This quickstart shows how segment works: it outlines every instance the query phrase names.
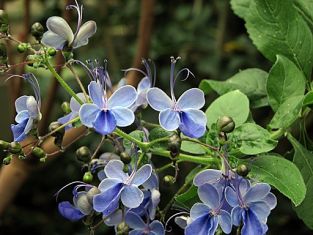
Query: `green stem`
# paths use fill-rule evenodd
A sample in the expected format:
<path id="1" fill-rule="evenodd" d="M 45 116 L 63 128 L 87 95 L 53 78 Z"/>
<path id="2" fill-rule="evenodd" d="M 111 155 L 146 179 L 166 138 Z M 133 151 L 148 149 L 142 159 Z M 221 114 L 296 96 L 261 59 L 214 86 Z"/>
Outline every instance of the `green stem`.
<path id="1" fill-rule="evenodd" d="M 218 151 L 220 149 L 217 147 L 215 147 L 208 144 L 202 142 L 196 139 L 193 139 L 188 137 L 184 137 L 183 136 L 182 141 L 186 141 L 193 142 L 208 148 L 214 151 Z"/>
<path id="2" fill-rule="evenodd" d="M 141 149 L 142 149 L 143 152 L 147 151 L 149 147 L 149 143 L 146 143 L 142 142 L 139 140 L 129 135 L 118 128 L 116 128 L 114 132 L 117 135 L 134 143 Z"/>
<path id="3" fill-rule="evenodd" d="M 175 168 L 175 167 L 172 162 L 171 162 L 167 164 L 162 166 L 162 167 L 156 169 L 156 172 L 159 173 L 171 167 Z M 175 163 L 179 163 L 183 161 L 182 160 L 179 160 Z"/>
<path id="4" fill-rule="evenodd" d="M 165 137 L 160 138 L 150 141 L 148 144 L 149 149 L 151 147 L 153 147 L 153 145 L 160 142 L 164 142 L 169 141 L 169 138 L 171 137 L 167 136 Z"/>
<path id="5" fill-rule="evenodd" d="M 63 88 L 73 97 L 77 100 L 78 103 L 82 105 L 83 103 L 83 102 L 76 94 L 71 88 L 65 81 L 55 70 L 51 65 L 48 60 L 47 58 L 45 62 L 45 63 L 47 67 L 53 75 L 58 81 Z"/>
<path id="6" fill-rule="evenodd" d="M 181 161 L 191 162 L 195 163 L 202 164 L 206 165 L 213 164 L 217 163 L 219 161 L 217 159 L 207 155 L 199 156 L 194 156 L 186 154 L 180 153 L 176 158 Z M 171 159 L 170 151 L 168 151 L 160 149 L 151 149 L 150 152 L 155 155 L 167 157 Z"/>
<path id="7" fill-rule="evenodd" d="M 271 138 L 274 139 L 278 139 L 285 134 L 286 131 L 283 129 L 281 128 L 277 130 L 272 132 L 271 134 Z"/>

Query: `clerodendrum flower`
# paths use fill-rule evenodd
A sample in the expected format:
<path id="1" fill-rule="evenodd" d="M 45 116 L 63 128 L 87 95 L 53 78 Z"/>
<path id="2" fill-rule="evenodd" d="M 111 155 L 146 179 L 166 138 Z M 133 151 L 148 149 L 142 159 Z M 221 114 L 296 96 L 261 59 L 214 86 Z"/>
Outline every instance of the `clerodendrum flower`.
<path id="1" fill-rule="evenodd" d="M 95 21 L 87 21 L 82 26 L 82 19 L 83 7 L 78 5 L 77 0 L 75 5 L 70 5 L 65 9 L 76 9 L 78 16 L 78 20 L 76 32 L 74 33 L 66 21 L 62 18 L 58 16 L 49 17 L 46 24 L 48 31 L 44 33 L 41 41 L 44 45 L 52 47 L 58 50 L 61 50 L 65 48 L 77 48 L 88 44 L 88 39 L 96 33 L 97 27 Z"/>
<path id="2" fill-rule="evenodd" d="M 138 171 L 135 170 L 128 174 L 123 171 L 124 165 L 120 160 L 111 160 L 104 169 L 107 178 L 102 180 L 98 187 L 101 192 L 100 194 L 94 196 L 93 201 L 93 206 L 94 210 L 98 212 L 102 212 L 104 216 L 110 215 L 112 213 L 118 208 L 120 199 L 124 206 L 131 208 L 135 208 L 139 206 L 142 202 L 144 198 L 144 194 L 138 187 L 143 184 L 148 180 L 151 175 L 152 171 L 152 167 L 147 164 L 141 167 Z"/>
<path id="3" fill-rule="evenodd" d="M 159 118 L 160 125 L 166 130 L 171 131 L 176 130 L 178 127 L 186 136 L 198 138 L 205 134 L 207 120 L 205 114 L 199 109 L 203 107 L 205 103 L 204 94 L 201 90 L 197 88 L 193 88 L 188 90 L 184 92 L 177 101 L 174 94 L 174 86 L 177 78 L 181 72 L 186 71 L 188 72 L 188 76 L 191 72 L 187 69 L 182 69 L 174 78 L 175 63 L 176 65 L 177 59 L 171 58 L 170 88 L 171 90 L 171 98 L 163 91 L 158 88 L 151 88 L 147 93 L 147 100 L 150 106 L 155 110 L 160 111 Z"/>
<path id="4" fill-rule="evenodd" d="M 29 132 L 33 129 L 37 122 L 41 119 L 40 106 L 41 105 L 40 90 L 38 82 L 36 78 L 31 72 L 27 74 L 23 74 L 22 76 L 25 80 L 29 82 L 33 89 L 35 96 L 27 96 L 25 95 L 18 98 L 15 102 L 15 106 L 17 114 L 15 120 L 18 124 L 14 125 L 14 124 L 11 125 L 11 129 L 14 137 L 14 141 L 20 141 L 24 140 Z"/>
<path id="5" fill-rule="evenodd" d="M 128 126 L 134 122 L 135 118 L 133 111 L 129 107 L 136 101 L 137 97 L 137 93 L 135 88 L 129 85 L 122 86 L 118 89 L 108 98 L 107 89 L 107 85 L 111 86 L 111 82 L 106 70 L 101 67 L 97 67 L 91 71 L 91 75 L 97 74 L 97 81 L 91 81 L 88 87 L 89 95 L 93 103 L 87 103 L 82 105 L 79 112 L 80 119 L 83 125 L 88 127 L 93 128 L 100 134 L 105 135 L 112 133 L 117 126 L 123 127 Z"/>

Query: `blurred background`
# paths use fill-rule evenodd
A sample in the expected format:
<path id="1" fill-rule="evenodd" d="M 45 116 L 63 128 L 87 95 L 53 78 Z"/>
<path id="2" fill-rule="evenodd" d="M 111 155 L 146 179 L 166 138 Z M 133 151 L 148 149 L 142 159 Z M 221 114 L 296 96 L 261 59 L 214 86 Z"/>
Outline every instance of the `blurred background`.
<path id="1" fill-rule="evenodd" d="M 242 69 L 256 67 L 268 71 L 271 65 L 256 49 L 248 37 L 242 20 L 233 14 L 228 0 L 177 0 L 173 1 L 161 0 L 135 0 L 131 1 L 119 0 L 84 0 L 83 21 L 92 20 L 96 21 L 98 28 L 96 35 L 90 39 L 89 44 L 74 51 L 75 58 L 84 61 L 88 59 L 109 60 L 108 68 L 113 82 L 117 83 L 125 74 L 121 70 L 139 65 L 137 56 L 144 56 L 153 59 L 157 68 L 157 85 L 169 93 L 170 56 L 182 56 L 181 60 L 178 64 L 179 68 L 188 67 L 196 77 L 176 84 L 176 93 L 178 97 L 186 88 L 197 87 L 202 79 L 225 80 Z M 74 151 L 83 144 L 94 150 L 99 140 L 99 135 L 90 135 L 71 146 L 68 151 L 52 160 L 35 168 L 21 187 L 13 201 L 0 216 L 0 234 L 7 235 L 26 234 L 24 235 L 88 234 L 87 228 L 80 222 L 71 223 L 58 214 L 56 201 L 54 195 L 58 190 L 68 183 L 82 178 L 83 170 L 80 163 L 75 160 Z M 63 101 L 68 101 L 70 97 L 57 85 L 49 72 L 42 69 L 34 71 L 31 67 L 22 65 L 26 55 L 17 53 L 15 44 L 7 44 L 10 64 L 18 64 L 5 74 L 0 74 L 0 138 L 8 141 L 12 140 L 10 128 L 14 115 L 14 99 L 21 94 L 32 94 L 27 84 L 21 84 L 16 78 L 4 83 L 9 74 L 19 74 L 25 71 L 33 71 L 37 76 L 40 82 L 46 115 L 40 130 L 44 133 L 48 125 L 62 115 L 60 106 Z M 70 21 L 72 28 L 76 27 L 76 12 L 64 10 L 66 5 L 73 2 L 69 0 L 0 0 L 0 9 L 5 9 L 10 18 L 10 33 L 21 40 L 35 42 L 30 33 L 30 26 L 35 22 L 40 22 L 44 25 L 48 17 L 55 15 L 63 16 Z M 297 217 L 289 200 L 275 192 L 280 202 L 269 218 L 269 234 L 312 234 Z M 161 209 L 184 180 L 181 176 L 173 187 L 163 186 L 161 181 Z M 253 111 L 253 118 L 263 126 L 271 116 L 271 112 L 267 107 Z M 73 77 L 67 70 L 61 71 L 64 78 L 78 91 L 78 88 Z M 147 109 L 143 115 L 146 120 L 157 121 L 156 113 Z M 89 80 L 81 68 L 74 67 L 86 86 Z M 189 164 L 181 164 L 180 175 L 184 175 L 195 165 Z M 61 193 L 60 200 L 71 200 L 71 188 Z M 113 234 L 112 230 L 101 226 L 95 234 Z M 172 225 L 174 230 L 169 234 L 183 234 L 182 230 Z M 207 105 L 215 98 L 217 94 L 211 94 L 207 99 Z M 60 56 L 56 56 L 56 64 L 62 63 Z M 108 151 L 107 147 L 103 146 L 100 152 Z M 286 145 L 281 148 L 286 150 L 290 147 Z M 164 161 L 160 161 L 156 166 L 161 166 Z M 136 74 L 137 82 L 141 75 Z"/>

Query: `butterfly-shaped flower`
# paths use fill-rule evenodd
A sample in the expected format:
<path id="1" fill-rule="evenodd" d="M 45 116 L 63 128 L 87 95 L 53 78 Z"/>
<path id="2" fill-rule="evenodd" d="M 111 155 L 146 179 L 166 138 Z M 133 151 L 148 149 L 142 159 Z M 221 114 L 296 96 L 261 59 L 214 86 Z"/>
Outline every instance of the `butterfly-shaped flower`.
<path id="1" fill-rule="evenodd" d="M 48 31 L 44 33 L 41 41 L 44 45 L 52 47 L 58 50 L 61 50 L 65 48 L 77 48 L 88 44 L 88 39 L 96 33 L 97 27 L 95 21 L 87 21 L 82 26 L 82 20 L 83 6 L 78 5 L 77 0 L 75 5 L 70 5 L 65 9 L 76 9 L 78 16 L 78 20 L 76 32 L 74 33 L 66 21 L 62 18 L 58 16 L 49 17 L 46 24 Z"/>
<path id="2" fill-rule="evenodd" d="M 29 73 L 27 74 L 23 74 L 22 76 L 25 80 L 29 82 L 33 89 L 35 96 L 27 96 L 25 95 L 18 98 L 15 102 L 15 106 L 17 114 L 14 120 L 19 124 L 11 124 L 11 128 L 14 137 L 14 141 L 23 141 L 41 118 L 40 107 L 41 103 L 40 94 L 40 90 L 38 82 L 36 78 L 33 74 Z"/>
<path id="3" fill-rule="evenodd" d="M 164 92 L 158 88 L 152 88 L 148 90 L 147 95 L 147 100 L 150 106 L 155 110 L 160 111 L 159 118 L 159 123 L 165 130 L 172 131 L 178 128 L 186 135 L 190 137 L 197 138 L 201 137 L 205 133 L 207 120 L 205 114 L 199 109 L 203 107 L 205 103 L 204 94 L 201 90 L 197 88 L 193 88 L 188 90 L 184 92 L 177 101 L 174 94 L 174 87 L 176 79 L 182 71 L 187 71 L 189 75 L 191 72 L 187 69 L 181 70 L 174 78 L 174 72 L 176 61 L 180 58 L 175 59 L 171 56 L 170 90 L 171 88 L 171 98 Z"/>
<path id="4" fill-rule="evenodd" d="M 88 127 L 93 128 L 100 134 L 105 135 L 112 133 L 117 126 L 122 127 L 128 126 L 134 122 L 135 118 L 133 111 L 129 107 L 136 101 L 137 97 L 137 93 L 135 88 L 129 85 L 122 86 L 118 89 L 108 98 L 107 89 L 108 83 L 110 89 L 111 82 L 107 72 L 105 68 L 99 67 L 95 67 L 91 72 L 92 76 L 95 80 L 90 83 L 88 87 L 89 95 L 93 103 L 87 103 L 82 105 L 79 112 L 80 119 L 83 125 Z"/>

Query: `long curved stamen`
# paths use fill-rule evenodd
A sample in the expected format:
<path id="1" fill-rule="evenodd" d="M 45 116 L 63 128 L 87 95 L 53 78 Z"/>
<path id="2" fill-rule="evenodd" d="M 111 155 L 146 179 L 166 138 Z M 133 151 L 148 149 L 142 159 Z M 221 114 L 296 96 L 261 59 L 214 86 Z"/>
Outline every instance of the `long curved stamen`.
<path id="1" fill-rule="evenodd" d="M 58 199 L 58 195 L 66 188 L 71 185 L 76 184 L 86 184 L 84 182 L 80 181 L 76 181 L 72 182 L 64 186 L 53 195 L 56 197 L 56 202 Z"/>
<path id="2" fill-rule="evenodd" d="M 78 60 L 72 60 L 71 59 L 70 64 L 75 63 L 80 65 L 83 66 L 83 67 L 87 73 L 89 78 L 91 79 L 89 80 L 95 80 L 94 76 L 93 78 L 93 74 L 92 72 L 89 68 L 88 66 L 87 66 L 82 62 Z M 90 61 L 92 60 L 87 60 L 86 62 L 88 65 L 93 62 Z"/>
<path id="3" fill-rule="evenodd" d="M 176 213 L 170 217 L 169 218 L 166 222 L 164 226 L 165 227 L 165 231 L 167 232 L 171 232 L 172 230 L 172 228 L 168 228 L 170 229 L 166 228 L 168 227 L 168 223 L 174 218 L 180 215 L 185 215 L 183 214 L 188 215 L 190 214 L 187 212 L 179 212 L 177 213 Z"/>
<path id="4" fill-rule="evenodd" d="M 171 63 L 170 78 L 170 83 L 171 97 L 174 102 L 176 102 L 174 91 L 175 79 L 174 75 L 175 69 L 175 65 L 178 60 L 182 58 L 181 57 L 177 57 L 176 60 L 172 55 L 171 57 Z"/>
<path id="5" fill-rule="evenodd" d="M 145 76 L 148 76 L 143 70 L 135 68 L 130 68 L 122 70 L 123 72 L 124 70 L 124 76 L 126 76 L 128 72 L 132 71 L 136 71 L 141 73 Z"/>
<path id="6" fill-rule="evenodd" d="M 73 41 L 75 40 L 78 33 L 80 29 L 82 23 L 82 19 L 83 5 L 79 5 L 77 1 L 78 0 L 75 0 L 76 5 L 70 5 L 66 7 L 66 10 L 74 9 L 76 10 L 78 15 L 78 19 L 76 31 L 74 35 Z"/>
<path id="7" fill-rule="evenodd" d="M 188 79 L 190 75 L 195 78 L 195 76 L 188 68 L 184 68 L 182 69 L 178 72 L 177 73 L 174 80 L 174 83 L 175 85 L 176 81 L 180 75 L 181 74 L 186 71 L 187 72 L 186 76 L 182 79 L 180 80 L 183 81 L 184 81 Z"/>
<path id="8" fill-rule="evenodd" d="M 39 106 L 41 106 L 41 104 L 40 89 L 39 84 L 35 76 L 31 73 L 26 73 L 28 74 L 23 74 L 22 77 L 31 85 L 35 95 L 35 98 Z"/>
<path id="9" fill-rule="evenodd" d="M 72 191 L 72 195 L 73 193 L 74 197 L 77 197 L 78 192 L 79 188 L 84 187 L 92 188 L 94 186 L 87 184 L 83 183 L 85 184 L 80 184 L 75 186 Z"/>

